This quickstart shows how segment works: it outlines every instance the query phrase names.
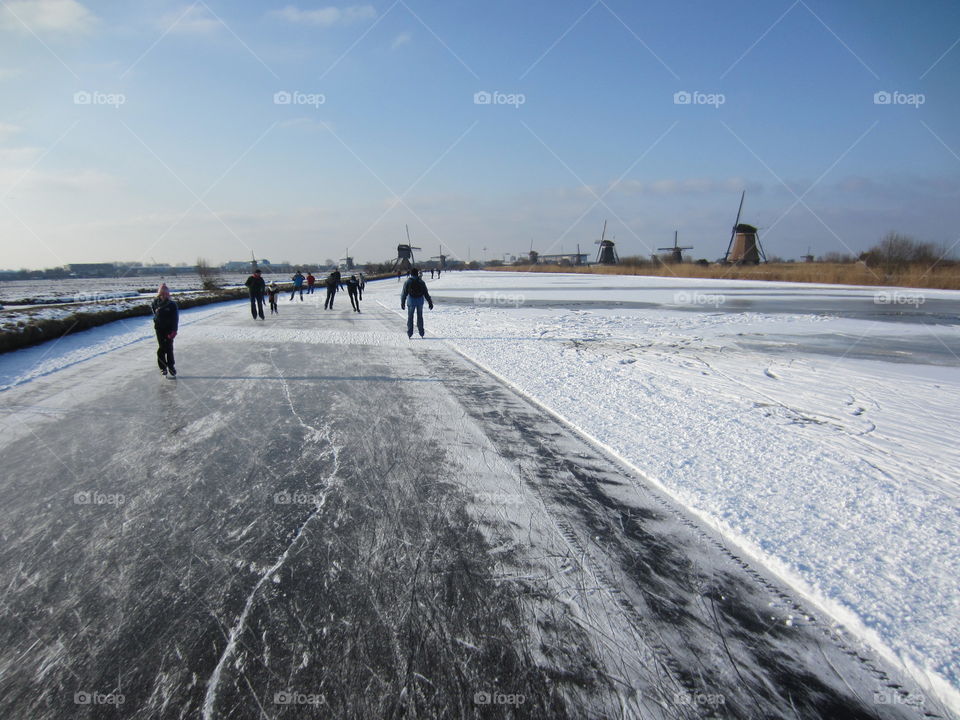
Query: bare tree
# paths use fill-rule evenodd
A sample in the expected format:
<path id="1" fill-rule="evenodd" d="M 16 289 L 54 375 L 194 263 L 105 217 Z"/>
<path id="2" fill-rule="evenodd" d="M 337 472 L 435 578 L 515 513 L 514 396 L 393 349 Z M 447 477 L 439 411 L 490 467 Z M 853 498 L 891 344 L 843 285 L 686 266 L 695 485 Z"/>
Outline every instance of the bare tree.
<path id="1" fill-rule="evenodd" d="M 197 273 L 201 279 L 203 290 L 213 291 L 221 289 L 222 281 L 218 269 L 212 266 L 203 258 L 198 258 L 196 263 Z"/>

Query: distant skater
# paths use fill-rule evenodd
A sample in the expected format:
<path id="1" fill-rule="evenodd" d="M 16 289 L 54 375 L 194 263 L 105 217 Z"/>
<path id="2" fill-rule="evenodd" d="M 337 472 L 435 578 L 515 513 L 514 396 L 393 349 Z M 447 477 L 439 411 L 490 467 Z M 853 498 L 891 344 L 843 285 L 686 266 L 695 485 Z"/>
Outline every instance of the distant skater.
<path id="1" fill-rule="evenodd" d="M 265 282 L 262 277 L 262 272 L 258 267 L 248 278 L 245 283 L 249 291 L 251 307 L 251 312 L 254 320 L 258 319 L 264 320 L 263 303 L 263 297 L 265 289 Z"/>
<path id="2" fill-rule="evenodd" d="M 433 310 L 433 303 L 428 291 L 426 284 L 416 268 L 411 268 L 408 278 L 403 287 L 401 297 L 401 309 L 406 309 L 408 314 L 407 327 L 408 338 L 412 338 L 414 323 L 414 314 L 416 311 L 417 327 L 420 337 L 424 337 L 423 310 L 424 299 L 428 303 L 429 309 Z"/>
<path id="3" fill-rule="evenodd" d="M 430 269 L 431 275 L 431 279 L 434 279 L 434 274 L 435 270 L 432 268 Z"/>
<path id="4" fill-rule="evenodd" d="M 365 279 L 364 275 L 361 271 L 358 275 L 358 280 L 359 298 L 362 302 L 363 296 L 363 292 L 365 288 Z"/>
<path id="5" fill-rule="evenodd" d="M 307 286 L 307 295 L 313 294 L 315 285 L 316 279 L 309 270 L 306 278 Z"/>
<path id="6" fill-rule="evenodd" d="M 440 268 L 437 268 L 436 273 L 436 278 L 438 279 L 440 278 L 441 270 Z"/>
<path id="7" fill-rule="evenodd" d="M 165 283 L 161 283 L 157 296 L 152 302 L 151 307 L 154 317 L 154 325 L 158 343 L 157 357 L 160 370 L 163 376 L 172 379 L 176 378 L 176 374 L 173 345 L 178 329 L 178 307 L 175 301 L 171 298 L 169 288 Z"/>
<path id="8" fill-rule="evenodd" d="M 305 279 L 302 273 L 298 269 L 296 273 L 292 278 L 294 284 L 292 294 L 291 292 L 290 301 L 294 301 L 294 297 L 298 291 L 299 292 L 301 301 L 303 301 L 303 287 Z"/>
<path id="9" fill-rule="evenodd" d="M 342 289 L 341 276 L 340 272 L 338 270 L 334 270 L 327 278 L 325 282 L 327 290 L 327 294 L 325 300 L 324 309 L 333 309 L 335 295 L 338 289 Z"/>
<path id="10" fill-rule="evenodd" d="M 359 282 L 356 275 L 351 275 L 349 279 L 345 282 L 351 304 L 351 305 L 355 312 L 360 312 L 358 295 L 359 291 Z"/>
<path id="11" fill-rule="evenodd" d="M 269 302 L 269 306 L 271 314 L 278 314 L 277 298 L 279 293 L 279 288 L 275 282 L 273 282 L 267 287 L 267 291 Z"/>

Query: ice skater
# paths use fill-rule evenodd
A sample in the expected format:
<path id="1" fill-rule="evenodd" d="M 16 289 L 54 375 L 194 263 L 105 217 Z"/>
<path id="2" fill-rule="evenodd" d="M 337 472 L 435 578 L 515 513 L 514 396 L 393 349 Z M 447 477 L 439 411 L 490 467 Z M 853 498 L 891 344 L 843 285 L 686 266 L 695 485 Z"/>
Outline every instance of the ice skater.
<path id="1" fill-rule="evenodd" d="M 327 290 L 327 294 L 325 300 L 324 309 L 333 309 L 334 300 L 337 290 L 342 288 L 341 275 L 338 270 L 334 270 L 327 278 L 325 282 Z"/>
<path id="2" fill-rule="evenodd" d="M 409 277 L 404 284 L 401 295 L 401 309 L 406 309 L 408 314 L 407 325 L 407 332 L 408 338 L 412 338 L 414 323 L 414 314 L 416 311 L 417 327 L 420 337 L 424 337 L 423 310 L 424 299 L 428 303 L 429 309 L 433 310 L 433 303 L 428 291 L 426 284 L 416 268 L 410 268 Z"/>
<path id="3" fill-rule="evenodd" d="M 259 319 L 264 320 L 263 303 L 263 297 L 265 289 L 265 282 L 262 277 L 262 272 L 258 267 L 247 279 L 245 284 L 249 291 L 251 307 L 251 312 L 254 320 Z"/>
<path id="4" fill-rule="evenodd" d="M 360 312 L 358 295 L 359 291 L 359 282 L 357 279 L 356 275 L 351 275 L 349 279 L 345 282 L 351 304 L 351 305 L 355 312 Z"/>
<path id="5" fill-rule="evenodd" d="M 361 271 L 358 275 L 359 298 L 362 302 L 363 296 L 363 292 L 365 288 L 365 279 L 364 275 Z"/>
<path id="6" fill-rule="evenodd" d="M 306 278 L 307 286 L 307 295 L 313 294 L 316 279 L 309 270 Z"/>
<path id="7" fill-rule="evenodd" d="M 279 288 L 274 280 L 267 288 L 267 292 L 269 301 L 270 314 L 278 314 L 277 298 L 279 293 Z"/>
<path id="8" fill-rule="evenodd" d="M 305 278 L 298 268 L 296 274 L 292 278 L 294 284 L 292 294 L 291 292 L 290 301 L 293 301 L 296 294 L 299 290 L 300 296 L 300 300 L 303 301 L 303 287 Z"/>
<path id="9" fill-rule="evenodd" d="M 176 374 L 173 346 L 173 341 L 177 334 L 179 313 L 177 304 L 171 297 L 169 289 L 165 283 L 161 283 L 157 296 L 152 302 L 151 307 L 154 318 L 154 325 L 158 343 L 157 357 L 160 370 L 163 376 L 173 379 L 176 378 Z"/>

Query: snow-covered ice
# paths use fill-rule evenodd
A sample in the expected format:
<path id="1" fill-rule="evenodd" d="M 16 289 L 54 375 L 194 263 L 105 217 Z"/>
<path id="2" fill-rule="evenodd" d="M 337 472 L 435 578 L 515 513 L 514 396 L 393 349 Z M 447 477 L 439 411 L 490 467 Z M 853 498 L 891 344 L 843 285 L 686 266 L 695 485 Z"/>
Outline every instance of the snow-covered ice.
<path id="1" fill-rule="evenodd" d="M 916 679 L 956 709 L 960 706 L 960 496 L 956 471 L 960 457 L 955 438 L 960 419 L 960 292 L 638 277 L 501 273 L 448 273 L 430 285 L 437 309 L 427 316 L 427 329 L 633 466 L 885 656 L 902 664 Z M 374 298 L 396 290 L 388 281 L 373 287 Z"/>

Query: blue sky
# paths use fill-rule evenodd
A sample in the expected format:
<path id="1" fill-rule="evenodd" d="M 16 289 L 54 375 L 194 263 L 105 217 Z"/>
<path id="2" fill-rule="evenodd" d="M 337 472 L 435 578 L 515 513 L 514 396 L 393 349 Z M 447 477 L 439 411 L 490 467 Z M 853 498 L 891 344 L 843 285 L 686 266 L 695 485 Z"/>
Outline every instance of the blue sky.
<path id="1" fill-rule="evenodd" d="M 416 245 L 473 260 L 509 252 L 591 249 L 605 219 L 622 255 L 642 254 L 671 242 L 675 228 L 697 258 L 722 256 L 742 188 L 748 191 L 742 220 L 758 225 L 767 254 L 795 258 L 807 252 L 862 252 L 891 230 L 949 247 L 958 241 L 960 158 L 960 5 L 953 2 L 750 0 L 639 3 L 622 0 L 436 1 L 408 0 L 332 5 L 322 2 L 202 2 L 82 3 L 75 0 L 1 0 L 0 9 L 0 266 L 11 268 L 111 260 L 193 262 L 199 255 L 215 262 L 256 256 L 298 262 L 322 262 L 348 251 L 361 261 L 390 259 L 407 223 Z M 501 103 L 475 104 L 475 92 L 500 93 Z M 887 105 L 874 102 L 881 91 L 896 93 Z"/>

